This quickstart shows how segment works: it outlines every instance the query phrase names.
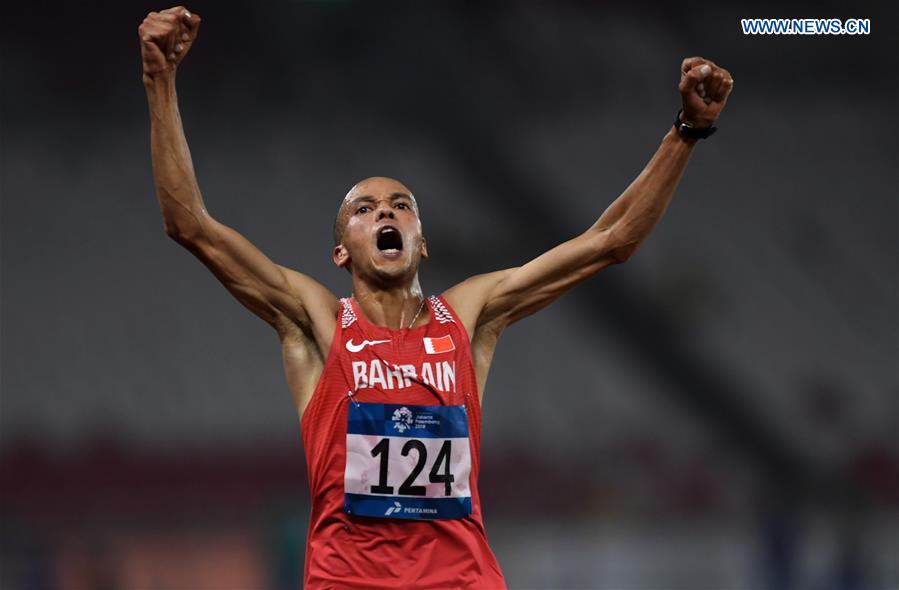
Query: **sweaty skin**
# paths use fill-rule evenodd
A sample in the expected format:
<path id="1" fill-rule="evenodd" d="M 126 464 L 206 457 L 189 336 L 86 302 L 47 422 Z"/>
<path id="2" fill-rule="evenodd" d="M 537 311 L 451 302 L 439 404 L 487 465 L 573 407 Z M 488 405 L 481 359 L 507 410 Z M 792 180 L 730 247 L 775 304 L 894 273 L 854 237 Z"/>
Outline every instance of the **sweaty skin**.
<path id="1" fill-rule="evenodd" d="M 327 288 L 304 274 L 274 263 L 239 233 L 214 219 L 207 210 L 198 186 L 178 110 L 175 80 L 178 67 L 196 40 L 201 18 L 181 6 L 149 14 L 139 28 L 144 82 L 150 111 L 152 163 L 156 188 L 167 234 L 195 255 L 244 306 L 271 325 L 279 336 L 287 379 L 298 413 L 301 417 L 319 380 L 335 329 L 339 300 Z M 665 212 L 697 142 L 682 138 L 671 128 L 644 169 L 589 229 L 519 267 L 473 276 L 442 294 L 461 319 L 470 338 L 479 393 L 482 397 L 497 339 L 507 326 L 545 307 L 569 289 L 611 265 L 629 260 Z M 397 329 L 428 322 L 428 314 L 418 314 L 423 301 L 417 273 L 420 262 L 428 256 L 414 195 L 400 182 L 389 178 L 373 177 L 357 183 L 342 201 L 337 226 L 340 239 L 332 253 L 335 265 L 350 270 L 354 296 L 366 318 L 373 324 Z M 679 88 L 682 97 L 683 121 L 695 127 L 708 127 L 718 119 L 733 86 L 731 74 L 708 59 L 693 56 L 682 61 Z M 403 248 L 385 252 L 378 248 L 378 233 L 388 226 L 399 233 Z"/>

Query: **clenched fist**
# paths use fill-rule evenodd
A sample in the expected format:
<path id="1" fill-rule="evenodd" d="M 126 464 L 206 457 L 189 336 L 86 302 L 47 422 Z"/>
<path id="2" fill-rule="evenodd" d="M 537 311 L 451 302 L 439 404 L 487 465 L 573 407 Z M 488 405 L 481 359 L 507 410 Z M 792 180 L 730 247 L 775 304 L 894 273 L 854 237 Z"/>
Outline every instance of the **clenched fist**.
<path id="1" fill-rule="evenodd" d="M 192 13 L 182 6 L 178 6 L 161 11 L 149 13 L 138 28 L 140 40 L 143 65 L 143 75 L 145 83 L 161 74 L 174 72 L 178 65 L 183 59 L 196 39 L 201 17 Z"/>
<path id="2" fill-rule="evenodd" d="M 682 62 L 679 89 L 682 97 L 683 113 L 681 117 L 682 121 L 694 127 L 701 128 L 712 126 L 720 114 L 733 87 L 733 79 L 729 71 L 718 66 L 710 60 L 700 57 L 689 57 Z"/>

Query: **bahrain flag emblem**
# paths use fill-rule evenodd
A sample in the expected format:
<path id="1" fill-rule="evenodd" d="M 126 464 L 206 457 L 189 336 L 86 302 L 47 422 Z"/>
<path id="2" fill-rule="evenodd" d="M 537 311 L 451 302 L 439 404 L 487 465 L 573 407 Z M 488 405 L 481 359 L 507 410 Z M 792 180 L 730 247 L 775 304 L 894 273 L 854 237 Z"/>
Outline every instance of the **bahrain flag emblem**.
<path id="1" fill-rule="evenodd" d="M 445 336 L 437 338 L 429 338 L 427 337 L 423 338 L 424 346 L 427 354 L 439 354 L 449 352 L 455 350 L 454 342 L 449 334 Z"/>

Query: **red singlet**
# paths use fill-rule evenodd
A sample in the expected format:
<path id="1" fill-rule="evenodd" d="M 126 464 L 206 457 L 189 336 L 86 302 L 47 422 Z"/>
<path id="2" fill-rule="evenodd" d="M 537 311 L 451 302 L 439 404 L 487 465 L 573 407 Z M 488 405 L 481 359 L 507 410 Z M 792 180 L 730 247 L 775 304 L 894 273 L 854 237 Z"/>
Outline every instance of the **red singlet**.
<path id="1" fill-rule="evenodd" d="M 332 344 L 319 383 L 301 419 L 302 435 L 307 461 L 312 505 L 304 573 L 306 589 L 345 588 L 385 589 L 440 588 L 506 588 L 503 575 L 486 539 L 477 488 L 481 416 L 477 387 L 467 331 L 442 297 L 431 296 L 426 300 L 431 322 L 412 329 L 393 330 L 368 323 L 352 298 L 343 299 Z M 458 519 L 424 520 L 350 515 L 345 512 L 345 475 L 347 468 L 348 405 L 355 404 L 399 404 L 411 407 L 434 406 L 457 406 L 459 415 L 467 415 L 470 450 L 470 515 Z M 440 479 L 443 465 L 432 470 L 438 481 L 434 489 L 444 489 Z M 432 461 L 430 457 L 420 476 L 426 484 Z M 406 458 L 413 461 L 417 453 L 413 449 Z M 377 449 L 370 458 L 377 467 Z M 396 445 L 391 452 L 400 455 Z"/>

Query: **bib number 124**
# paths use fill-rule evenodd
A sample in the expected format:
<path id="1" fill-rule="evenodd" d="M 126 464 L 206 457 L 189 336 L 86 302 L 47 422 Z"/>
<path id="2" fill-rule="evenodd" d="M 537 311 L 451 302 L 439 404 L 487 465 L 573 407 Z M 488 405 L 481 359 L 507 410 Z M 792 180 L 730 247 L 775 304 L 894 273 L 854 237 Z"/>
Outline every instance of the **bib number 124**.
<path id="1" fill-rule="evenodd" d="M 414 496 L 426 496 L 426 486 L 413 484 L 416 479 L 427 464 L 427 449 L 424 443 L 417 439 L 408 439 L 403 445 L 400 452 L 403 457 L 409 456 L 413 451 L 417 453 L 417 462 L 399 488 L 397 493 L 401 495 Z M 452 451 L 452 440 L 445 440 L 440 448 L 429 472 L 428 478 L 431 483 L 444 483 L 444 495 L 449 497 L 452 493 L 452 483 L 456 480 L 450 469 L 450 459 Z M 371 493 L 393 495 L 395 491 L 393 486 L 387 485 L 390 448 L 391 439 L 384 438 L 374 446 L 370 453 L 373 458 L 380 457 L 379 468 L 379 479 L 378 484 L 370 486 Z"/>
<path id="2" fill-rule="evenodd" d="M 470 482 L 472 465 L 466 406 L 427 406 L 369 403 L 349 403 L 347 411 L 346 464 L 344 478 L 344 510 L 349 515 L 395 519 L 440 520 L 465 518 L 473 512 Z"/>

